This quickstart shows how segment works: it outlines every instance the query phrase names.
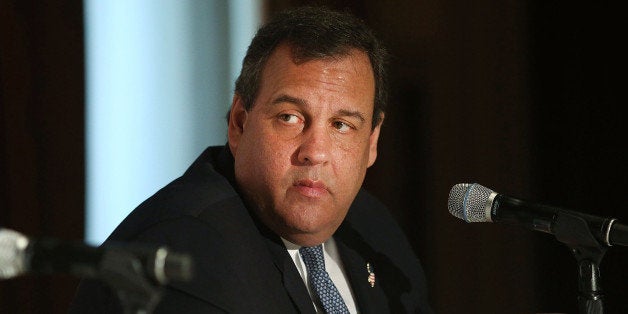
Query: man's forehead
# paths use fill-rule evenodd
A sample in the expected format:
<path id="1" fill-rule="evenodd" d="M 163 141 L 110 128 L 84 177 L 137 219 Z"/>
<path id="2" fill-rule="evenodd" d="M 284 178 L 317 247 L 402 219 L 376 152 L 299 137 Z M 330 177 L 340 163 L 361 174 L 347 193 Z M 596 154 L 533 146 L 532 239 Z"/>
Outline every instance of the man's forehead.
<path id="1" fill-rule="evenodd" d="M 359 110 L 355 107 L 358 103 L 365 104 L 364 99 L 357 102 L 353 101 L 346 102 L 340 98 L 338 104 L 343 103 L 350 106 L 347 110 L 364 112 L 364 117 L 370 117 L 373 113 L 375 102 L 375 80 L 370 61 L 367 54 L 357 49 L 350 50 L 344 55 L 316 58 L 298 63 L 294 61 L 291 45 L 283 44 L 277 47 L 267 60 L 259 79 L 259 88 L 254 104 L 260 101 L 276 104 L 291 98 L 293 103 L 303 105 L 308 97 L 287 86 L 298 86 L 300 82 L 308 81 L 313 75 L 317 76 L 313 81 L 326 82 L 330 84 L 323 90 L 343 90 L 354 97 L 360 98 L 371 93 L 372 98 L 368 103 L 368 109 L 363 107 Z M 265 99 L 258 99 L 261 95 Z M 265 91 L 263 96 L 259 93 Z M 268 92 L 273 93 L 272 97 Z"/>

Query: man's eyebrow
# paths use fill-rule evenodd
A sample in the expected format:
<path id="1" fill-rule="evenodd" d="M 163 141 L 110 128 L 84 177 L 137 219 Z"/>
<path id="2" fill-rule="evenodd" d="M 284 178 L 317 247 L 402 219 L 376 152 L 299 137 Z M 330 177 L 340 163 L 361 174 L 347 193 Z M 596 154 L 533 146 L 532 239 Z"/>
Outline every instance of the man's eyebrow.
<path id="1" fill-rule="evenodd" d="M 308 105 L 308 102 L 304 99 L 291 96 L 286 94 L 282 94 L 275 98 L 272 102 L 273 105 L 283 103 L 292 103 L 304 107 Z M 366 121 L 365 115 L 361 112 L 352 110 L 342 109 L 335 112 L 339 116 L 350 117 L 354 117 L 358 119 L 363 123 Z"/>
<path id="2" fill-rule="evenodd" d="M 359 111 L 345 110 L 344 109 L 338 111 L 338 115 L 342 116 L 351 117 L 355 117 L 359 119 L 362 123 L 366 121 L 366 119 L 363 113 Z"/>
<path id="3" fill-rule="evenodd" d="M 301 106 L 306 106 L 308 102 L 301 98 L 298 98 L 284 94 L 281 94 L 276 98 L 272 101 L 272 105 L 286 102 L 291 103 Z"/>

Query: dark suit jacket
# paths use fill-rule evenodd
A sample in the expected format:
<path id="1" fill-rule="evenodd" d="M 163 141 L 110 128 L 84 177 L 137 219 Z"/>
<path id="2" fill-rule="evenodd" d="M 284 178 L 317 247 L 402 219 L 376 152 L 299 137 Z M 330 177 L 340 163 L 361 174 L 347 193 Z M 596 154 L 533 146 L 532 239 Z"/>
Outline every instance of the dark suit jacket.
<path id="1" fill-rule="evenodd" d="M 245 206 L 233 184 L 233 158 L 227 147 L 209 147 L 184 174 L 141 204 L 120 224 L 104 244 L 116 242 L 155 243 L 167 246 L 173 251 L 190 253 L 194 259 L 194 276 L 191 282 L 174 282 L 167 285 L 155 313 L 314 313 L 313 306 L 303 281 L 280 239 L 259 222 Z M 385 207 L 365 191 L 360 191 L 341 226 L 334 235 L 340 254 L 361 313 L 431 313 L 426 296 L 425 279 L 421 266 L 404 235 Z M 96 280 L 82 280 L 70 309 L 71 313 L 113 313 L 122 311 L 116 296 L 109 287 Z M 366 263 L 372 265 L 376 278 L 375 287 L 370 287 Z"/>

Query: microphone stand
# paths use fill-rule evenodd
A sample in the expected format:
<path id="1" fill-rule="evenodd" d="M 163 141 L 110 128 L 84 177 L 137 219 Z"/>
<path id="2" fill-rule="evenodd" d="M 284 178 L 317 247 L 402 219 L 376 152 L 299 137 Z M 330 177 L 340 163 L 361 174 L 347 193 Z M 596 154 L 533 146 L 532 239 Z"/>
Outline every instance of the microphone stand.
<path id="1" fill-rule="evenodd" d="M 159 284 L 148 279 L 143 265 L 137 257 L 127 252 L 116 250 L 109 250 L 104 254 L 99 275 L 101 279 L 114 289 L 121 303 L 125 314 L 151 314 L 161 298 L 163 290 Z"/>
<path id="2" fill-rule="evenodd" d="M 600 275 L 599 266 L 604 255 L 608 247 L 596 240 L 592 233 L 589 224 L 582 218 L 568 213 L 560 212 L 557 215 L 554 226 L 554 234 L 557 240 L 567 245 L 575 256 L 578 266 L 578 303 L 579 313 L 584 314 L 603 314 L 603 295 L 600 283 Z"/>

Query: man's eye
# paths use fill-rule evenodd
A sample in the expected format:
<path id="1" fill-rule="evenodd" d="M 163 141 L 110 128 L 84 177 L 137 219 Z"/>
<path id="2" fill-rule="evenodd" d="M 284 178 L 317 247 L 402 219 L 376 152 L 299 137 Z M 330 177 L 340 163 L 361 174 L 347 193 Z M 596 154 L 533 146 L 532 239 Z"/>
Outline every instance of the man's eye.
<path id="1" fill-rule="evenodd" d="M 342 133 L 348 132 L 352 127 L 348 124 L 344 122 L 340 121 L 334 121 L 332 126 Z"/>
<path id="2" fill-rule="evenodd" d="M 279 114 L 279 119 L 285 122 L 290 124 L 294 124 L 298 123 L 299 119 L 296 115 L 290 114 L 281 114 L 280 116 Z"/>

